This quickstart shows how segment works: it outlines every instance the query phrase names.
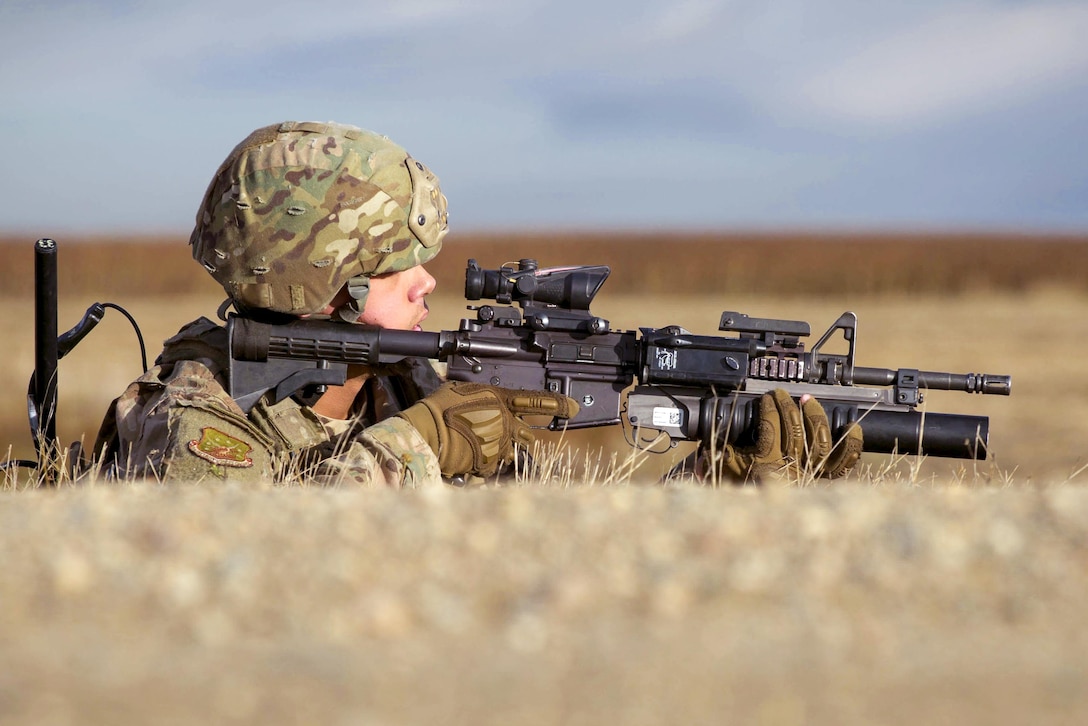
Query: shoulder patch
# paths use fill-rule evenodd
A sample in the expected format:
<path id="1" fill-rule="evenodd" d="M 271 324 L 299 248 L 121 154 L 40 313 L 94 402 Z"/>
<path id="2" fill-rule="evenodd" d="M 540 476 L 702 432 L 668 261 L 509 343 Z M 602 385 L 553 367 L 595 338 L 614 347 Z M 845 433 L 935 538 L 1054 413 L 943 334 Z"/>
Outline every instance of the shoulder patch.
<path id="1" fill-rule="evenodd" d="M 249 443 L 211 427 L 203 427 L 201 438 L 188 441 L 188 448 L 195 455 L 215 465 L 245 468 L 252 467 L 254 462 L 248 454 L 254 449 Z"/>

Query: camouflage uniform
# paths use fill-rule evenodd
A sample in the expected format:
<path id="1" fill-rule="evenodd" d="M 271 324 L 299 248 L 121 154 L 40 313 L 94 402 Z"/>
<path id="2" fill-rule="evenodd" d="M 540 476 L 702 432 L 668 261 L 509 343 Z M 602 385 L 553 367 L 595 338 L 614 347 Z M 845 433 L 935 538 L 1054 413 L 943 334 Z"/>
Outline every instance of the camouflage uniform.
<path id="1" fill-rule="evenodd" d="M 436 457 L 429 446 L 405 420 L 388 417 L 432 391 L 441 380 L 426 363 L 409 360 L 370 379 L 358 401 L 358 416 L 349 422 L 321 417 L 308 406 L 291 398 L 271 406 L 262 400 L 247 415 L 226 392 L 226 329 L 205 317 L 187 325 L 167 342 L 155 366 L 128 387 L 109 409 L 95 448 L 110 460 L 117 476 L 139 478 L 151 477 L 174 481 L 265 481 L 295 479 L 321 484 L 380 483 L 392 486 L 420 486 L 440 479 Z"/>
<path id="2" fill-rule="evenodd" d="M 446 201 L 432 172 L 387 138 L 355 127 L 333 124 L 287 122 L 256 130 L 233 150 L 217 171 L 203 199 L 190 241 L 194 258 L 221 284 L 240 313 L 281 316 L 318 315 L 346 285 L 353 302 L 336 312 L 345 321 L 353 323 L 364 308 L 370 277 L 423 264 L 437 254 L 447 230 Z M 226 392 L 227 350 L 226 329 L 202 317 L 168 340 L 154 367 L 128 387 L 107 413 L 94 450 L 117 475 L 178 480 L 278 480 L 300 475 L 307 481 L 331 484 L 344 482 L 415 486 L 440 480 L 438 461 L 430 446 L 406 420 L 388 417 L 432 391 L 439 381 L 429 366 L 410 362 L 369 379 L 356 403 L 357 414 L 352 421 L 327 420 L 296 397 L 271 405 L 262 399 L 247 415 Z"/>

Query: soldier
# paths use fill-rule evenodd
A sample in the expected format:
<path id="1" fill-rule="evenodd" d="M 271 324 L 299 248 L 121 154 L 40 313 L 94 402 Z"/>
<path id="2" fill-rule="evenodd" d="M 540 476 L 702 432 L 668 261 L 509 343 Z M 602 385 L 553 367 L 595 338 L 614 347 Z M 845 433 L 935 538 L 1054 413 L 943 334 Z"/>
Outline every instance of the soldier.
<path id="1" fill-rule="evenodd" d="M 513 460 L 516 448 L 532 444 L 532 431 L 520 417 L 534 412 L 569 417 L 578 409 L 568 398 L 548 393 L 528 395 L 472 384 L 444 384 L 426 363 L 412 361 L 379 370 L 352 366 L 346 383 L 309 398 L 297 395 L 273 405 L 262 399 L 246 414 L 226 392 L 227 338 L 224 326 L 200 317 L 167 342 L 154 367 L 128 387 L 108 410 L 95 449 L 117 475 L 175 480 L 267 480 L 296 476 L 323 483 L 353 482 L 413 487 L 454 475 L 490 476 Z M 446 200 L 433 173 L 384 136 L 347 125 L 288 122 L 258 129 L 236 146 L 213 177 L 199 210 L 190 240 L 193 256 L 223 287 L 228 296 L 219 316 L 232 304 L 241 314 L 269 321 L 318 316 L 397 329 L 418 329 L 428 314 L 426 299 L 436 282 L 422 265 L 438 254 L 448 227 Z"/>
<path id="2" fill-rule="evenodd" d="M 275 404 L 263 398 L 246 413 L 227 393 L 228 356 L 226 328 L 202 316 L 167 341 L 154 366 L 110 405 L 94 448 L 101 461 L 114 475 L 168 480 L 299 480 L 328 484 L 345 482 L 415 487 L 456 475 L 493 476 L 515 459 L 517 448 L 531 445 L 534 435 L 521 416 L 538 413 L 567 419 L 577 413 L 578 405 L 565 396 L 544 392 L 518 392 L 478 384 L 442 382 L 427 362 L 412 360 L 381 368 L 350 366 L 346 383 L 309 395 L 300 392 Z M 233 149 L 214 176 L 203 199 L 190 240 L 193 255 L 228 294 L 218 317 L 232 305 L 242 315 L 270 322 L 309 317 L 417 331 L 428 314 L 426 299 L 436 282 L 423 266 L 438 253 L 448 228 L 447 205 L 436 175 L 388 138 L 356 127 L 338 124 L 288 122 L 257 129 Z M 816 431 L 821 409 L 767 396 L 764 405 L 768 423 L 773 415 L 787 426 L 767 431 L 754 451 L 723 450 L 717 458 L 702 457 L 699 469 L 741 480 L 803 458 L 792 432 L 804 416 L 809 431 Z"/>

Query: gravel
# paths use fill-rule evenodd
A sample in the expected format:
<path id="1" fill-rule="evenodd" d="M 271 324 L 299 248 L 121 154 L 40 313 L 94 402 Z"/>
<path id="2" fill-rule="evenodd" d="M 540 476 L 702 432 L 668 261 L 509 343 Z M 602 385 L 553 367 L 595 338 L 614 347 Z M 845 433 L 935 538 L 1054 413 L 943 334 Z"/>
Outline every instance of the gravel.
<path id="1" fill-rule="evenodd" d="M 408 492 L 295 488 L 225 489 L 135 485 L 0 492 L 0 654 L 0 723 L 172 723 L 212 720 L 221 723 L 723 723 L 1084 723 L 1088 717 L 1088 489 L 1073 485 L 1030 488 L 847 485 L 823 488 L 524 487 Z"/>

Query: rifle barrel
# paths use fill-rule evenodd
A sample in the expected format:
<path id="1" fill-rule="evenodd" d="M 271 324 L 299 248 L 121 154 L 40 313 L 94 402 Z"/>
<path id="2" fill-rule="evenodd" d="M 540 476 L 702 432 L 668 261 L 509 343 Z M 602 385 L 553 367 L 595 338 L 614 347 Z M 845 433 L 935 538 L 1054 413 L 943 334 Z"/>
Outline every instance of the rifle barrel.
<path id="1" fill-rule="evenodd" d="M 916 371 L 918 387 L 923 389 L 960 391 L 970 393 L 997 395 L 1011 395 L 1011 376 L 1005 375 L 966 373 L 961 374 L 931 371 Z M 853 383 L 864 385 L 889 386 L 897 383 L 901 370 L 856 366 L 853 369 Z"/>

